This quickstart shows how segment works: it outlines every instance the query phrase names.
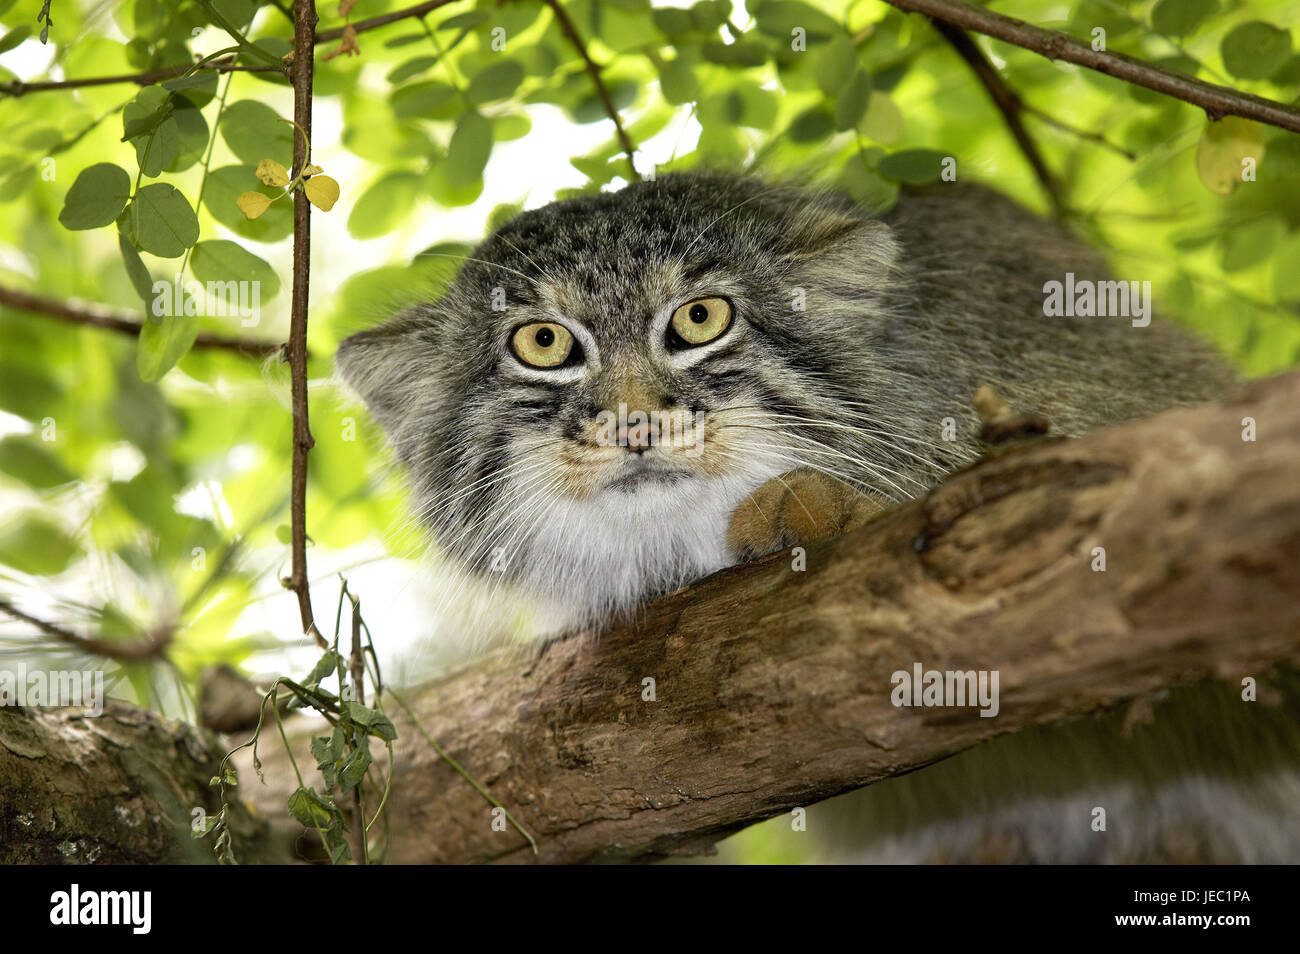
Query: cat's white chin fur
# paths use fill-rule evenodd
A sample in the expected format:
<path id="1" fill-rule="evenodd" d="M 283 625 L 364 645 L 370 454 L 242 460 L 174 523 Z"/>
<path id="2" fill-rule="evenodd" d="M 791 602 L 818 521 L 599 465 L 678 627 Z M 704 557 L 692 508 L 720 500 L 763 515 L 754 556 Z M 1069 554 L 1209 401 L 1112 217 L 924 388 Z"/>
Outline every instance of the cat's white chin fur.
<path id="1" fill-rule="evenodd" d="M 650 596 L 669 591 L 736 562 L 724 542 L 732 513 L 749 494 L 780 472 L 648 482 L 628 491 L 606 490 L 587 500 L 564 500 L 554 505 L 530 539 L 520 586 L 538 598 L 542 608 L 537 620 L 538 628 L 550 634 L 591 625 L 629 611 Z"/>

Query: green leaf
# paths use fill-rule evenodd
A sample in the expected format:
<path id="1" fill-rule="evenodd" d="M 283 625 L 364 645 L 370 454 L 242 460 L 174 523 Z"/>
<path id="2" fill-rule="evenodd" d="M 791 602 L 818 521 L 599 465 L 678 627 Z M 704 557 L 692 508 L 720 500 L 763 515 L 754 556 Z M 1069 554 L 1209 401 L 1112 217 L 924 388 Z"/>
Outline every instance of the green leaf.
<path id="1" fill-rule="evenodd" d="M 1287 233 L 1286 221 L 1279 216 L 1269 215 L 1257 220 L 1239 225 L 1227 231 L 1222 237 L 1222 248 L 1221 267 L 1229 273 L 1246 269 L 1269 262 L 1278 246 L 1283 242 Z"/>
<path id="2" fill-rule="evenodd" d="M 209 142 L 209 129 L 200 109 L 182 98 L 173 112 L 170 121 L 175 127 L 177 140 L 174 158 L 164 166 L 167 172 L 182 172 L 201 160 Z"/>
<path id="3" fill-rule="evenodd" d="M 287 166 L 292 160 L 294 129 L 289 123 L 282 122 L 277 112 L 264 103 L 254 100 L 242 100 L 227 106 L 221 118 L 220 129 L 223 138 L 233 153 L 246 164 L 254 167 L 262 158 L 273 158 Z"/>
<path id="4" fill-rule="evenodd" d="M 62 391 L 57 381 L 45 373 L 44 370 L 5 356 L 0 356 L 0 408 L 21 417 L 37 421 L 53 414 L 60 406 Z"/>
<path id="5" fill-rule="evenodd" d="M 199 224 L 193 208 L 183 194 L 170 184 L 158 183 L 140 188 L 128 212 L 135 234 L 135 240 L 141 249 L 164 258 L 178 258 L 198 240 Z"/>
<path id="6" fill-rule="evenodd" d="M 238 28 L 245 29 L 251 22 L 259 5 L 258 0 L 211 0 L 213 8 Z"/>
<path id="7" fill-rule="evenodd" d="M 731 0 L 700 0 L 690 8 L 690 16 L 692 24 L 696 29 L 705 32 L 712 32 L 718 30 L 730 15 L 732 8 Z"/>
<path id="8" fill-rule="evenodd" d="M 358 239 L 371 239 L 392 233 L 411 212 L 420 197 L 423 177 L 415 172 L 394 172 L 374 183 L 359 197 L 348 219 L 347 226 L 350 233 Z"/>
<path id="9" fill-rule="evenodd" d="M 1289 32 L 1261 21 L 1251 21 L 1237 25 L 1224 37 L 1220 48 L 1225 66 L 1234 76 L 1244 79 L 1266 79 L 1282 66 L 1291 52 L 1291 38 Z"/>
<path id="10" fill-rule="evenodd" d="M 506 60 L 491 65 L 480 71 L 473 77 L 466 92 L 467 99 L 475 106 L 507 98 L 515 92 L 524 78 L 524 67 L 515 60 Z"/>
<path id="11" fill-rule="evenodd" d="M 393 92 L 390 102 L 394 114 L 398 119 L 421 118 L 451 118 L 459 113 L 459 108 L 455 101 L 457 97 L 456 89 L 445 82 L 437 81 L 427 81 L 401 87 Z"/>
<path id="12" fill-rule="evenodd" d="M 823 105 L 819 105 L 811 108 L 802 113 L 792 121 L 788 129 L 788 134 L 793 142 L 811 142 L 823 140 L 835 133 L 835 120 Z"/>
<path id="13" fill-rule="evenodd" d="M 158 86 L 149 86 L 142 89 L 133 101 L 125 106 L 122 113 L 123 125 L 122 142 L 141 140 L 134 143 L 139 154 L 144 141 L 159 128 L 173 110 L 174 104 L 170 93 Z"/>
<path id="14" fill-rule="evenodd" d="M 82 170 L 68 192 L 58 220 L 68 229 L 81 230 L 100 227 L 112 223 L 121 213 L 131 195 L 131 180 L 125 169 L 110 163 L 99 163 Z"/>
<path id="15" fill-rule="evenodd" d="M 366 742 L 367 736 L 360 736 L 362 744 L 350 753 L 341 766 L 338 773 L 338 780 L 341 794 L 346 794 L 361 783 L 373 761 Z"/>
<path id="16" fill-rule="evenodd" d="M 840 91 L 835 108 L 835 127 L 840 130 L 847 130 L 855 128 L 864 116 L 871 93 L 871 84 L 869 75 L 864 70 L 858 70 L 844 89 Z"/>
<path id="17" fill-rule="evenodd" d="M 304 680 L 303 685 L 313 689 L 317 687 L 321 680 L 336 672 L 341 664 L 341 658 L 338 653 L 331 651 L 324 653 Z"/>
<path id="18" fill-rule="evenodd" d="M 32 27 L 24 24 L 7 31 L 0 39 L 0 53 L 4 53 L 17 47 L 32 35 Z"/>
<path id="19" fill-rule="evenodd" d="M 1151 12 L 1152 25 L 1157 32 L 1171 36 L 1184 36 L 1192 33 L 1201 22 L 1218 7 L 1218 0 L 1159 0 Z"/>
<path id="20" fill-rule="evenodd" d="M 452 16 L 441 22 L 434 28 L 439 31 L 453 29 L 471 29 L 487 21 L 490 15 L 485 11 L 479 10 L 472 10 Z"/>
<path id="21" fill-rule="evenodd" d="M 261 191 L 269 197 L 284 191 L 263 186 L 257 179 L 251 166 L 232 165 L 210 171 L 203 196 L 203 205 L 216 220 L 242 237 L 257 241 L 272 242 L 284 239 L 292 233 L 292 204 L 287 198 L 273 203 L 265 213 L 256 220 L 249 220 L 237 207 L 238 196 L 247 191 Z"/>
<path id="22" fill-rule="evenodd" d="M 526 113 L 497 115 L 492 117 L 494 142 L 502 142 L 515 140 L 525 137 L 531 130 L 532 124 Z"/>
<path id="23" fill-rule="evenodd" d="M 701 101 L 699 109 L 700 122 L 705 126 L 743 126 L 761 129 L 770 129 L 778 110 L 778 99 L 775 93 L 754 84 L 741 83 L 729 91 L 707 97 Z"/>
<path id="24" fill-rule="evenodd" d="M 226 240 L 208 240 L 196 244 L 191 255 L 190 263 L 195 277 L 204 282 L 244 282 L 257 283 L 259 301 L 264 302 L 274 298 L 279 292 L 281 285 L 279 277 L 269 263 L 234 242 Z"/>
<path id="25" fill-rule="evenodd" d="M 677 37 L 689 33 L 693 27 L 690 11 L 676 8 L 656 8 L 651 11 L 652 20 L 655 26 L 665 35 L 671 37 Z"/>
<path id="26" fill-rule="evenodd" d="M 119 247 L 128 277 L 137 294 L 147 304 L 153 299 L 153 280 L 151 275 L 134 246 L 125 234 L 119 232 Z"/>
<path id="27" fill-rule="evenodd" d="M 65 571 L 82 552 L 78 544 L 58 527 L 43 516 L 35 515 L 23 515 L 17 517 L 10 515 L 0 530 L 0 564 L 36 576 L 52 576 Z"/>
<path id="28" fill-rule="evenodd" d="M 477 112 L 470 112 L 462 116 L 452 134 L 445 163 L 445 172 L 448 185 L 454 188 L 469 186 L 479 181 L 492 149 L 492 122 Z"/>
<path id="29" fill-rule="evenodd" d="M 155 178 L 177 161 L 180 149 L 180 135 L 178 126 L 173 117 L 169 115 L 151 132 L 131 140 L 137 154 L 137 162 L 142 172 L 146 177 Z"/>
<path id="30" fill-rule="evenodd" d="M 761 32 L 790 43 L 796 30 L 802 30 L 806 39 L 825 39 L 844 32 L 844 28 L 833 18 L 807 4 L 790 0 L 767 0 L 767 2 L 752 4 L 750 9 Z"/>
<path id="31" fill-rule="evenodd" d="M 148 382 L 157 381 L 179 361 L 192 347 L 198 331 L 198 317 L 182 314 L 165 317 L 160 323 L 145 322 L 141 329 L 137 347 L 137 371 L 141 380 Z"/>
<path id="32" fill-rule="evenodd" d="M 307 828 L 324 828 L 330 825 L 337 810 L 333 805 L 312 789 L 308 788 L 299 788 L 289 797 L 287 804 L 290 814 Z"/>
<path id="33" fill-rule="evenodd" d="M 872 90 L 867 109 L 859 124 L 859 128 L 865 135 L 879 143 L 891 144 L 897 141 L 901 135 L 904 122 L 903 116 L 891 97 L 884 93 Z"/>
<path id="34" fill-rule="evenodd" d="M 367 730 L 368 734 L 374 735 L 387 741 L 394 741 L 397 736 L 396 730 L 391 721 L 382 713 L 376 710 L 368 708 L 355 701 L 350 701 L 345 704 L 345 711 L 350 719 Z"/>
<path id="35" fill-rule="evenodd" d="M 0 470 L 32 488 L 43 490 L 73 481 L 77 477 L 67 469 L 57 457 L 39 443 L 26 437 L 14 435 L 0 441 Z"/>
<path id="36" fill-rule="evenodd" d="M 1300 302 L 1300 268 L 1295 268 L 1295 263 L 1300 260 L 1300 234 L 1294 234 L 1289 237 L 1281 250 L 1273 256 L 1273 291 L 1276 298 L 1283 302 Z"/>
<path id="37" fill-rule="evenodd" d="M 694 71 L 684 57 L 680 55 L 673 60 L 663 63 L 659 69 L 660 87 L 665 99 L 670 103 L 677 105 L 695 101 L 699 94 L 699 83 Z"/>
<path id="38" fill-rule="evenodd" d="M 849 36 L 842 35 L 834 38 L 825 48 L 825 52 L 818 60 L 815 67 L 815 76 L 817 84 L 827 96 L 833 96 L 846 85 L 853 76 L 857 63 L 857 52 Z"/>
<path id="39" fill-rule="evenodd" d="M 928 149 L 910 149 L 899 151 L 886 156 L 880 161 L 878 172 L 885 177 L 913 184 L 922 184 L 933 181 L 938 178 L 941 172 L 941 163 L 945 157 L 944 153 Z"/>
<path id="40" fill-rule="evenodd" d="M 438 56 L 422 56 L 413 58 L 402 63 L 390 70 L 386 77 L 387 82 L 393 85 L 397 85 L 432 68 L 438 61 Z"/>

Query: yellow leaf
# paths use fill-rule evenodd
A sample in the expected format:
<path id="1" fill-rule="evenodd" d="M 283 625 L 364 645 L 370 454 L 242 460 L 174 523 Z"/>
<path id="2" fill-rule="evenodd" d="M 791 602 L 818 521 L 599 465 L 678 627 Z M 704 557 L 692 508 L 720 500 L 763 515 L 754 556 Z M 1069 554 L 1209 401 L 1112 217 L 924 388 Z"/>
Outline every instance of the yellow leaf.
<path id="1" fill-rule="evenodd" d="M 288 173 L 283 165 L 272 159 L 263 159 L 258 164 L 255 171 L 256 177 L 266 185 L 282 187 L 289 183 Z"/>
<path id="2" fill-rule="evenodd" d="M 260 193 L 250 191 L 241 194 L 237 200 L 237 205 L 248 219 L 257 219 L 267 210 L 272 200 Z"/>
<path id="3" fill-rule="evenodd" d="M 1209 122 L 1199 142 L 1197 152 L 1197 171 L 1203 183 L 1213 192 L 1220 195 L 1231 194 L 1244 179 L 1243 172 L 1258 165 L 1263 151 L 1262 133 L 1259 124 L 1237 117 L 1229 116 L 1217 121 Z"/>
<path id="4" fill-rule="evenodd" d="M 309 201 L 323 211 L 329 211 L 340 196 L 340 185 L 331 177 L 323 175 L 316 175 L 304 182 L 304 190 Z"/>
<path id="5" fill-rule="evenodd" d="M 308 164 L 303 170 L 303 177 L 312 176 L 320 173 L 324 170 L 322 168 L 313 164 Z"/>

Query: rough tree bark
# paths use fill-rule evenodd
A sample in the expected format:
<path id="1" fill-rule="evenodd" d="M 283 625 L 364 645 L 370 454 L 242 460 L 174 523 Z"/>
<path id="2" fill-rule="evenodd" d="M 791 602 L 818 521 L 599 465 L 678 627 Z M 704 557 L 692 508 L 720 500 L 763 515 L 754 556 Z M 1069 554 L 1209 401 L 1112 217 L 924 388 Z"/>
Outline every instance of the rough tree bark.
<path id="1" fill-rule="evenodd" d="M 631 860 L 707 850 L 718 838 L 758 820 L 933 762 L 997 734 L 1115 707 L 1181 683 L 1265 675 L 1275 665 L 1300 659 L 1300 373 L 1251 384 L 1224 403 L 1170 412 L 1071 441 L 1048 441 L 1013 450 L 952 477 L 936 491 L 849 535 L 808 548 L 806 570 L 794 570 L 788 553 L 729 570 L 647 606 L 638 619 L 601 636 L 557 639 L 531 658 L 498 654 L 405 695 L 424 725 L 538 840 L 536 857 L 513 827 L 494 830 L 490 805 L 431 750 L 395 705 L 387 707 L 398 728 L 387 859 L 402 862 Z M 0 712 L 0 841 L 9 846 L 22 804 L 42 805 L 41 789 L 69 769 L 56 750 L 65 734 L 96 760 L 116 746 L 105 734 L 59 722 L 60 715 Z M 898 709 L 890 703 L 890 674 L 919 662 L 929 669 L 998 669 L 1001 712 L 982 719 L 975 709 Z M 106 805 L 141 790 L 159 762 L 141 752 L 107 771 L 91 761 L 78 790 Z M 238 792 L 264 817 L 281 817 L 293 775 L 270 737 L 263 749 L 268 785 L 246 771 Z M 58 811 L 41 815 L 52 842 L 99 837 L 108 816 Z M 165 755 L 193 733 L 171 726 L 132 743 Z M 1107 571 L 1092 570 L 1094 546 L 1106 550 Z M 1241 437 L 1246 416 L 1256 421 L 1258 440 Z M 180 758 L 175 780 L 198 775 Z M 158 853 L 142 836 L 139 861 Z M 646 678 L 654 679 L 655 701 L 643 699 Z"/>

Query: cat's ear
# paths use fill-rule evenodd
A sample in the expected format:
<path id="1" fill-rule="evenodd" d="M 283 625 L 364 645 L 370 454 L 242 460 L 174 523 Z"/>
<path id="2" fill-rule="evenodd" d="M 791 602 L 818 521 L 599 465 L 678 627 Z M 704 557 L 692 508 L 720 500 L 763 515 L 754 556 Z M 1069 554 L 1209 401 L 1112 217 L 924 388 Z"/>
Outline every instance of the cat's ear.
<path id="1" fill-rule="evenodd" d="M 391 436 L 395 436 L 418 391 L 418 383 L 431 358 L 431 350 L 423 335 L 430 323 L 429 317 L 414 308 L 379 327 L 352 335 L 342 342 L 335 356 L 336 369 L 343 382 L 360 396 L 372 414 Z"/>
<path id="2" fill-rule="evenodd" d="M 850 280 L 861 292 L 882 291 L 893 285 L 898 275 L 898 263 L 901 247 L 891 228 L 886 223 L 856 211 L 807 203 L 792 215 L 790 234 L 792 250 L 785 256 L 789 273 L 800 275 L 815 283 L 835 287 Z"/>

